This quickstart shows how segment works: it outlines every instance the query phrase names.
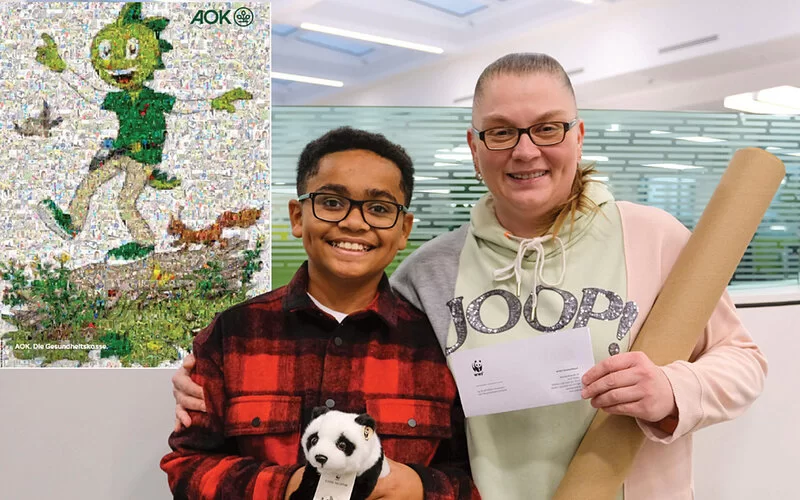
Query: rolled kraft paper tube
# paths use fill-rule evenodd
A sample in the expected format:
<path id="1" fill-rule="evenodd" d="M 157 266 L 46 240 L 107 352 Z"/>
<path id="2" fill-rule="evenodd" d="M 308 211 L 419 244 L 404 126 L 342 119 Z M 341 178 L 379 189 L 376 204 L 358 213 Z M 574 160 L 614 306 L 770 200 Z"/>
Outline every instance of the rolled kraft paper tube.
<path id="1" fill-rule="evenodd" d="M 785 175 L 785 167 L 778 158 L 760 148 L 745 148 L 735 153 L 692 234 L 669 274 L 631 349 L 645 352 L 656 365 L 664 365 L 677 360 L 687 360 L 694 348 Z M 615 499 L 645 438 L 633 417 L 613 415 L 598 410 L 554 496 L 553 500 Z"/>

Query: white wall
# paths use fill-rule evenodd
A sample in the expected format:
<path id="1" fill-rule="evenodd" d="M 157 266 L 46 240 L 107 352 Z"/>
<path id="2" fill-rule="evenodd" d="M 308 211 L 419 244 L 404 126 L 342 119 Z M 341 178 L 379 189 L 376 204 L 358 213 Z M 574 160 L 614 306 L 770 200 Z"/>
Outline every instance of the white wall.
<path id="1" fill-rule="evenodd" d="M 149 369 L 1 369 L 0 377 L 0 500 L 39 500 L 53 498 L 61 500 L 166 500 L 170 498 L 165 475 L 158 467 L 159 459 L 169 451 L 166 443 L 173 421 L 173 404 L 170 379 L 173 370 Z M 795 306 L 740 310 L 741 316 L 769 359 L 770 371 L 766 390 L 750 411 L 738 420 L 701 431 L 696 436 L 695 469 L 697 498 L 704 500 L 788 499 L 797 497 L 796 464 L 800 463 L 800 432 L 797 425 L 800 403 L 796 390 L 800 375 L 800 330 L 800 308 Z"/>
<path id="2" fill-rule="evenodd" d="M 740 316 L 767 357 L 769 364 L 767 383 L 763 394 L 746 413 L 736 420 L 707 428 L 698 432 L 695 437 L 694 469 L 695 473 L 696 498 L 703 500 L 786 500 L 800 497 L 797 475 L 797 466 L 800 462 L 800 427 L 797 422 L 800 411 L 800 400 L 797 396 L 797 388 L 800 381 L 800 305 L 779 307 L 739 309 Z"/>
<path id="3" fill-rule="evenodd" d="M 0 369 L 0 500 L 166 500 L 172 498 L 167 486 L 166 476 L 158 467 L 159 459 L 168 452 L 167 439 L 173 424 L 173 404 L 170 378 L 174 370 L 156 369 L 65 369 L 32 368 L 28 369 Z"/>

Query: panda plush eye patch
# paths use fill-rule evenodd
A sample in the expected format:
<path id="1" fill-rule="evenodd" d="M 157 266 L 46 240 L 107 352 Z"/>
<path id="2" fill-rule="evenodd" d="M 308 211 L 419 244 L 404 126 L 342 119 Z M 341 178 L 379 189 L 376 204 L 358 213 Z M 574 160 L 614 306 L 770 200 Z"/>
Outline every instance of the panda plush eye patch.
<path id="1" fill-rule="evenodd" d="M 314 432 L 313 434 L 309 435 L 306 441 L 306 451 L 316 445 L 319 439 L 318 433 Z"/>
<path id="2" fill-rule="evenodd" d="M 352 456 L 355 449 L 355 445 L 342 433 L 337 440 L 335 444 L 337 448 L 341 451 L 347 456 Z M 315 432 L 308 436 L 306 443 L 306 451 L 313 447 L 317 444 L 319 440 L 319 436 L 317 432 Z"/>
<path id="3" fill-rule="evenodd" d="M 339 438 L 337 439 L 336 443 L 336 447 L 340 450 L 347 456 L 352 456 L 355 449 L 355 445 L 351 441 L 346 438 L 344 434 L 341 434 Z"/>

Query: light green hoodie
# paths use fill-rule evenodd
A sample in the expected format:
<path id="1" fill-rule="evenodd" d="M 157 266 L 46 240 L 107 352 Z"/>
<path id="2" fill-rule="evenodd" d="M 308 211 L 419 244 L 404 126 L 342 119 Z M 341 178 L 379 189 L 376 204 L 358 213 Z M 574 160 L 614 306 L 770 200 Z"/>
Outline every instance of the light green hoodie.
<path id="1" fill-rule="evenodd" d="M 455 300 L 460 300 L 466 321 L 451 323 L 447 343 L 450 351 L 473 348 L 585 326 L 590 329 L 596 363 L 614 353 L 628 351 L 628 332 L 636 316 L 634 305 L 629 305 L 625 321 L 621 321 L 626 301 L 625 265 L 619 215 L 610 192 L 600 183 L 590 183 L 587 190 L 588 197 L 601 208 L 591 215 L 579 214 L 571 231 L 565 226 L 563 239 L 547 235 L 541 238 L 522 239 L 511 236 L 496 220 L 492 196 L 484 196 L 472 210 L 471 225 L 461 253 L 459 269 L 455 285 Z M 530 498 L 545 499 L 552 496 L 596 411 L 586 400 L 570 403 L 471 418 L 468 422 L 468 439 L 474 478 L 480 491 L 530 491 Z M 497 295 L 500 289 L 510 293 L 519 300 L 507 300 Z M 459 347 L 459 328 L 463 341 Z M 516 324 L 509 324 L 519 315 Z"/>
<path id="2" fill-rule="evenodd" d="M 491 197 L 485 196 L 474 209 L 471 223 L 428 242 L 403 261 L 391 277 L 392 287 L 427 314 L 445 353 L 542 334 L 557 324 L 567 330 L 585 322 L 593 338 L 595 361 L 601 361 L 612 352 L 628 350 L 690 233 L 680 222 L 662 210 L 626 202 L 614 202 L 605 186 L 593 183 L 588 186 L 588 196 L 603 209 L 597 215 L 580 217 L 571 236 L 565 228 L 563 255 L 560 243 L 550 240 L 524 242 L 506 237 L 494 216 Z M 647 438 L 624 484 L 625 500 L 688 500 L 692 498 L 692 432 L 735 417 L 747 408 L 763 389 L 766 362 L 739 319 L 727 294 L 720 301 L 689 361 L 676 361 L 660 368 L 669 379 L 679 414 L 679 423 L 671 435 L 637 418 L 638 425 Z M 472 473 L 484 500 L 550 499 L 594 413 L 587 402 L 576 403 L 467 419 Z M 536 317 L 524 308 L 535 285 L 544 287 L 537 296 Z M 533 277 L 541 243 L 544 255 L 542 272 Z M 529 248 L 516 266 L 520 245 Z M 504 270 L 496 280 L 494 272 Z"/>

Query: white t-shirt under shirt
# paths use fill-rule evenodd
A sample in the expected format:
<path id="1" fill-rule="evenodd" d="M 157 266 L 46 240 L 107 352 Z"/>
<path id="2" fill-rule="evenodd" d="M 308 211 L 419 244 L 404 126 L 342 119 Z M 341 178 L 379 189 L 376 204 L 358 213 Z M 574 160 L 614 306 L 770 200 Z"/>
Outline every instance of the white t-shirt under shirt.
<path id="1" fill-rule="evenodd" d="M 307 293 L 310 298 L 318 308 L 325 312 L 329 314 L 333 317 L 340 323 L 348 316 L 348 314 L 336 311 L 322 304 L 315 298 L 311 294 L 307 292 Z"/>

